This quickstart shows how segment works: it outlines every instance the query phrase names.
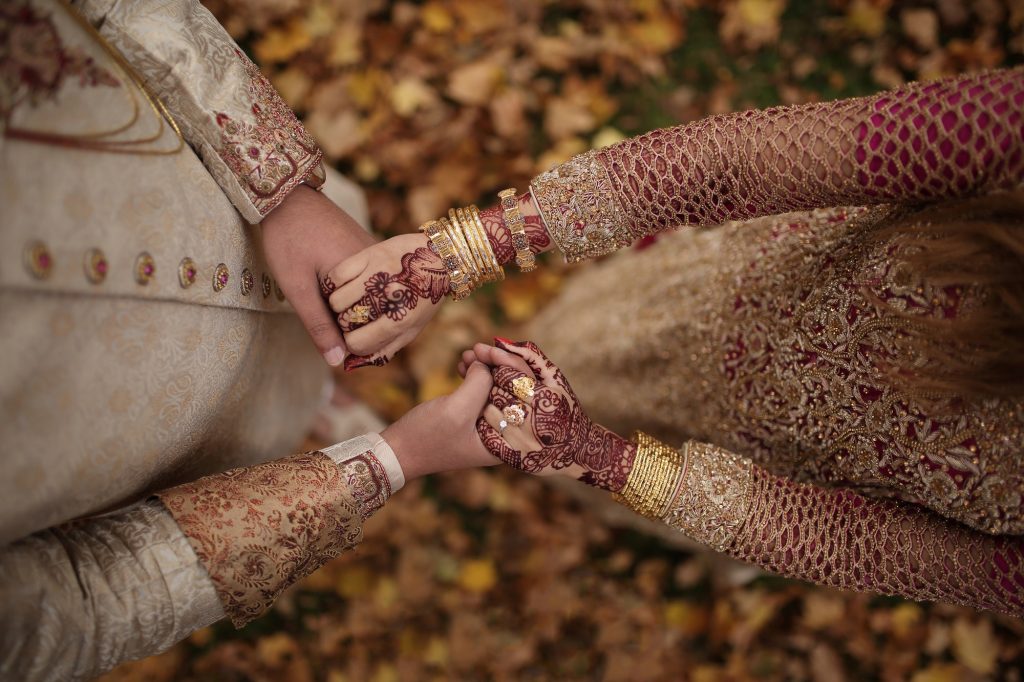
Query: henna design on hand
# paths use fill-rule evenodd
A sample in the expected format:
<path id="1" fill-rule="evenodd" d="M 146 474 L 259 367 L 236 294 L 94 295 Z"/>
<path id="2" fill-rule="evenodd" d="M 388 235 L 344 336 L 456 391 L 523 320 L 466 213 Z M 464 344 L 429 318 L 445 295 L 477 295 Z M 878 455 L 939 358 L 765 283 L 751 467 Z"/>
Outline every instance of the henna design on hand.
<path id="1" fill-rule="evenodd" d="M 481 416 L 477 419 L 476 427 L 479 438 L 486 449 L 493 455 L 508 465 L 518 469 L 522 469 L 521 455 L 516 449 L 511 447 L 493 427 Z"/>
<path id="2" fill-rule="evenodd" d="M 320 287 L 322 295 L 326 299 L 335 291 L 337 287 L 328 273 L 321 278 Z"/>
<path id="3" fill-rule="evenodd" d="M 526 348 L 536 353 L 542 366 L 536 367 L 537 361 L 532 362 L 535 372 L 551 377 L 549 381 L 540 382 L 534 390 L 534 395 L 524 428 L 530 428 L 541 448 L 522 455 L 519 469 L 536 474 L 559 471 L 575 465 L 584 469 L 578 480 L 616 493 L 624 487 L 635 457 L 635 447 L 628 441 L 590 420 L 562 372 L 533 345 L 534 344 L 510 344 Z M 511 380 L 521 374 L 509 367 L 497 367 L 492 372 L 496 387 L 501 387 L 503 393 L 510 390 Z M 494 447 L 493 439 L 487 441 L 481 433 L 481 439 L 494 456 L 503 457 Z M 492 404 L 501 408 L 494 399 L 492 390 Z M 508 344 L 498 343 L 508 349 Z M 502 438 L 501 443 L 509 447 Z"/>
<path id="4" fill-rule="evenodd" d="M 382 271 L 371 275 L 364 283 L 365 295 L 354 305 L 364 305 L 370 308 L 370 321 L 385 317 L 396 322 L 401 321 L 423 299 L 428 299 L 433 304 L 440 302 L 449 289 L 449 275 L 439 257 L 427 247 L 419 247 L 414 251 L 403 256 L 401 260 L 402 267 L 399 273 L 393 275 Z M 338 315 L 339 326 L 344 333 L 352 332 L 365 324 L 350 321 L 350 308 Z"/>
<path id="5" fill-rule="evenodd" d="M 511 235 L 504 222 L 503 212 L 500 206 L 494 206 L 481 211 L 480 216 L 492 248 L 499 263 L 504 265 L 515 261 L 515 249 L 512 243 Z M 524 216 L 525 230 L 533 253 L 540 253 L 550 246 L 550 238 L 539 215 Z"/>

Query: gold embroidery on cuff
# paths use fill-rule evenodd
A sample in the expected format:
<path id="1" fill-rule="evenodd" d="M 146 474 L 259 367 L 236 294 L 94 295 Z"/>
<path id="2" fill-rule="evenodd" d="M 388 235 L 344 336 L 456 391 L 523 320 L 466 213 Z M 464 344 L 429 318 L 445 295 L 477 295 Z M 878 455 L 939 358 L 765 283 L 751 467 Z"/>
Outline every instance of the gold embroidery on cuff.
<path id="1" fill-rule="evenodd" d="M 536 177 L 531 184 L 531 189 L 552 238 L 570 263 L 608 254 L 630 244 L 633 240 L 625 214 L 620 207 L 606 169 L 597 158 L 597 152 L 593 150 L 576 157 Z"/>
<path id="2" fill-rule="evenodd" d="M 721 552 L 729 548 L 748 515 L 752 501 L 753 478 L 752 463 L 744 458 L 712 445 L 691 441 L 684 447 L 684 472 L 678 495 L 662 518 L 666 523 L 679 529 L 693 539 Z"/>
<path id="3" fill-rule="evenodd" d="M 384 468 L 371 450 L 350 458 L 340 463 L 343 479 L 347 484 L 351 493 L 361 507 L 361 515 L 364 520 L 368 518 L 383 506 L 392 493 L 390 481 Z"/>

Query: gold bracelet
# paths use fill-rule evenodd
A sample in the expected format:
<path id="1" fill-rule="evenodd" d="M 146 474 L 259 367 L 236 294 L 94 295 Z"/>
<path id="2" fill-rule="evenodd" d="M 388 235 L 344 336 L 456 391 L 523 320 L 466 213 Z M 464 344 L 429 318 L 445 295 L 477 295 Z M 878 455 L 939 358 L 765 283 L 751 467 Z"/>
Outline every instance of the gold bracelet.
<path id="1" fill-rule="evenodd" d="M 517 194 L 515 188 L 507 188 L 498 193 L 503 211 L 504 222 L 511 235 L 512 243 L 516 253 L 516 262 L 522 273 L 530 272 L 536 268 L 536 258 L 531 249 L 525 228 L 525 223 L 518 205 Z"/>
<path id="2" fill-rule="evenodd" d="M 462 264 L 462 271 L 466 274 L 466 278 L 471 290 L 476 288 L 480 282 L 481 275 L 477 266 L 474 261 L 468 245 L 463 234 L 445 217 L 441 217 L 438 221 L 451 242 Z"/>
<path id="3" fill-rule="evenodd" d="M 461 261 L 452 244 L 450 239 L 438 221 L 432 220 L 422 225 L 419 229 L 426 234 L 434 252 L 440 257 L 448 272 L 450 282 L 449 287 L 452 298 L 457 301 L 465 299 L 472 292 L 466 274 L 462 268 Z"/>
<path id="4" fill-rule="evenodd" d="M 625 486 L 616 498 L 640 514 L 655 519 L 660 519 L 668 509 L 685 466 L 685 459 L 679 451 L 664 444 L 643 432 L 636 432 L 633 440 L 637 447 L 636 456 Z"/>
<path id="5" fill-rule="evenodd" d="M 490 264 L 494 271 L 498 281 L 503 281 L 505 277 L 504 269 L 498 261 L 495 254 L 488 235 L 481 218 L 479 210 L 475 205 L 470 205 L 468 209 L 474 225 L 485 248 L 485 252 L 488 258 Z"/>
<path id="6" fill-rule="evenodd" d="M 464 257 L 468 259 L 476 275 L 475 277 L 474 286 L 479 286 L 487 281 L 487 271 L 483 260 L 477 252 L 476 245 L 473 241 L 473 237 L 469 231 L 459 218 L 459 212 L 455 209 L 449 209 L 449 215 L 446 220 L 451 224 L 456 235 L 453 239 L 459 240 L 465 244 L 465 252 Z"/>

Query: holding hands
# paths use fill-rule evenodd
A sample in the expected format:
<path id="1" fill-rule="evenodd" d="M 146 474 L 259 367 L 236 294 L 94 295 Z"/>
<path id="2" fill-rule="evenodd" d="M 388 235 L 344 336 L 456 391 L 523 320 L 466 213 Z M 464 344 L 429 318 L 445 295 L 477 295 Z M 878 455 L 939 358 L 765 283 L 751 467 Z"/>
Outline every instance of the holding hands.
<path id="1" fill-rule="evenodd" d="M 504 339 L 496 339 L 496 347 L 479 344 L 464 353 L 459 369 L 462 374 L 479 362 L 490 366 L 493 380 L 487 403 L 475 425 L 481 440 L 491 454 L 513 467 L 532 474 L 568 476 L 616 493 L 624 487 L 635 455 L 635 445 L 591 420 L 586 414 L 563 374 L 532 342 L 515 343 Z"/>

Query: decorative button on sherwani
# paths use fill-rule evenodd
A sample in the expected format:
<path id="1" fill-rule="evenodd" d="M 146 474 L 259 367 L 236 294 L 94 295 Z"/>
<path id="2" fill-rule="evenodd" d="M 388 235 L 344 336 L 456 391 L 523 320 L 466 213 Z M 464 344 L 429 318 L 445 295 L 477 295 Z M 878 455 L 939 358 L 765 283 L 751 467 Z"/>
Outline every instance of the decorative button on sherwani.
<path id="1" fill-rule="evenodd" d="M 154 260 L 148 252 L 141 252 L 136 260 L 135 267 L 135 279 L 138 284 L 142 285 L 146 285 L 154 278 L 156 269 Z"/>
<path id="2" fill-rule="evenodd" d="M 248 296 L 251 292 L 254 286 L 254 277 L 251 271 L 247 268 L 242 270 L 241 279 L 241 292 L 243 296 Z"/>
<path id="3" fill-rule="evenodd" d="M 262 276 L 262 286 L 263 294 L 264 298 L 269 298 L 272 292 L 272 285 L 270 276 L 265 273 Z"/>
<path id="4" fill-rule="evenodd" d="M 229 271 L 225 263 L 219 263 L 216 267 L 213 277 L 212 285 L 215 292 L 220 292 L 227 286 L 229 279 Z"/>
<path id="5" fill-rule="evenodd" d="M 185 257 L 180 262 L 178 272 L 179 282 L 182 288 L 187 288 L 193 285 L 197 279 L 198 269 L 194 261 L 190 257 Z"/>
<path id="6" fill-rule="evenodd" d="M 98 284 L 104 281 L 108 272 L 109 264 L 102 250 L 96 248 L 88 250 L 85 255 L 83 265 L 86 278 L 93 284 Z"/>
<path id="7" fill-rule="evenodd" d="M 54 260 L 52 255 L 48 248 L 43 242 L 37 241 L 33 241 L 26 246 L 24 254 L 24 260 L 26 268 L 31 275 L 38 279 L 45 279 L 49 277 L 53 268 Z"/>

